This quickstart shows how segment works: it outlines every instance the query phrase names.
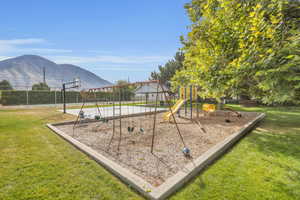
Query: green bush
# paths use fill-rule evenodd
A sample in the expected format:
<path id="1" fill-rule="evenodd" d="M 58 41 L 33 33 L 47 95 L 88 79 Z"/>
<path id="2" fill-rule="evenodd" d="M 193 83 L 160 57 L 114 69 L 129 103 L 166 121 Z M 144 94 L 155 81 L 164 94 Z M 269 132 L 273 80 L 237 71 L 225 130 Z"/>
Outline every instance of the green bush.
<path id="1" fill-rule="evenodd" d="M 63 101 L 62 92 L 58 91 L 20 91 L 8 90 L 10 91 L 0 91 L 0 103 L 3 105 L 26 105 L 27 103 L 27 92 L 28 92 L 28 104 L 30 105 L 41 104 L 48 104 L 63 103 Z M 74 91 L 66 91 L 66 103 L 79 103 L 83 102 L 83 100 L 80 94 L 80 92 Z M 108 101 L 112 100 L 112 96 L 110 93 L 100 92 L 96 92 L 96 97 L 98 101 Z M 86 101 L 90 102 L 94 101 L 94 99 L 92 98 Z"/>
<path id="2" fill-rule="evenodd" d="M 26 91 L 18 91 L 8 90 L 6 91 L 2 91 L 1 94 L 1 104 L 4 105 L 19 105 L 26 104 L 27 99 L 26 95 Z"/>

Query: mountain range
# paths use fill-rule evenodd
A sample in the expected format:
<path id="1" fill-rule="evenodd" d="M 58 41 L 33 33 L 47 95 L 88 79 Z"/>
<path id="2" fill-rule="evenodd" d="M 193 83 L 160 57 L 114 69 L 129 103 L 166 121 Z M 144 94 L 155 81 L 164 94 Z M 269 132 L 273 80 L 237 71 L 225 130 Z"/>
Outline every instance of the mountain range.
<path id="1" fill-rule="evenodd" d="M 108 81 L 103 79 L 95 74 L 78 66 L 73 65 L 69 64 L 58 64 L 42 57 L 35 55 L 24 55 L 17 57 L 8 59 L 0 61 L 0 80 L 8 80 L 15 89 L 24 89 L 30 87 L 34 84 L 38 83 L 43 82 L 44 72 L 45 70 L 45 78 L 46 82 L 49 87 L 60 88 L 62 87 L 62 83 L 70 81 L 77 77 L 81 79 L 81 88 L 85 89 L 105 86 L 113 84 Z"/>

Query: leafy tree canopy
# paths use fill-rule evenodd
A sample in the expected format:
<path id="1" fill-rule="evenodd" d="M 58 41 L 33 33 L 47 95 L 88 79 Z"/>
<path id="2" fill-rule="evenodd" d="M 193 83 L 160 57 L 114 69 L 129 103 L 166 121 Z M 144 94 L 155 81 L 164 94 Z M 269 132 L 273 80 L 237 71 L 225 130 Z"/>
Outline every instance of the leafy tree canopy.
<path id="1" fill-rule="evenodd" d="M 186 37 L 181 39 L 184 46 L 183 51 L 185 54 L 184 68 L 174 76 L 173 81 L 175 87 L 180 84 L 188 85 L 193 84 L 201 86 L 202 90 L 201 95 L 204 97 L 212 97 L 218 99 L 225 96 L 235 96 L 246 95 L 268 104 L 276 103 L 295 102 L 299 102 L 300 76 L 300 8 L 299 10 L 300 2 L 296 0 L 253 0 L 249 1 L 241 0 L 193 0 L 185 6 L 187 13 L 192 23 L 190 27 L 190 31 Z"/>
<path id="2" fill-rule="evenodd" d="M 10 81 L 5 80 L 1 80 L 3 81 L 0 81 L 0 90 L 13 90 L 13 88 L 9 82 Z"/>
<path id="3" fill-rule="evenodd" d="M 50 90 L 49 86 L 45 83 L 41 83 L 43 82 L 35 84 L 32 86 L 32 90 L 41 90 L 50 91 Z"/>
<path id="4" fill-rule="evenodd" d="M 164 66 L 159 66 L 159 72 L 152 72 L 151 75 L 150 79 L 153 80 L 158 80 L 165 85 L 169 86 L 168 84 L 172 77 L 175 75 L 176 71 L 182 69 L 183 65 L 184 58 L 184 54 L 180 52 L 177 52 L 173 59 L 168 61 Z"/>

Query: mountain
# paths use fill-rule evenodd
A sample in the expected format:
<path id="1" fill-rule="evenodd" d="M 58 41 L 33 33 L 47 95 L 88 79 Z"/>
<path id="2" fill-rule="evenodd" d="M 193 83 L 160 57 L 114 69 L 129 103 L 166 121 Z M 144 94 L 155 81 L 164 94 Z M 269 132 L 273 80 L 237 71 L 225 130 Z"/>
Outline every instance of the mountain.
<path id="1" fill-rule="evenodd" d="M 9 81 L 15 89 L 23 89 L 27 86 L 31 87 L 35 83 L 43 82 L 43 68 L 45 68 L 46 83 L 51 87 L 62 88 L 62 82 L 72 81 L 74 77 L 79 77 L 81 81 L 81 87 L 86 89 L 111 85 L 112 83 L 101 78 L 93 73 L 86 70 L 78 66 L 73 65 L 69 64 L 57 64 L 49 60 L 39 56 L 33 55 L 25 55 L 17 57 L 0 61 L 0 81 L 5 79 Z"/>

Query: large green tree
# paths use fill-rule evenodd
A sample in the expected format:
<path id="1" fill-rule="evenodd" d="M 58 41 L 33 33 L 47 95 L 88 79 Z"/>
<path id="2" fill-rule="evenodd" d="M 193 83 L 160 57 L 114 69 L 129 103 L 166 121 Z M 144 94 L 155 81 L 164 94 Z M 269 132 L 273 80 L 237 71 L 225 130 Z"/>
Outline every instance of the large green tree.
<path id="1" fill-rule="evenodd" d="M 166 85 L 168 85 L 168 84 L 171 79 L 175 74 L 177 70 L 181 70 L 183 67 L 184 58 L 184 54 L 181 52 L 177 52 L 174 57 L 174 58 L 170 60 L 163 66 L 160 65 L 158 68 L 159 71 L 157 72 L 155 71 L 151 73 L 151 75 L 150 79 L 154 80 L 158 80 L 162 83 Z"/>
<path id="2" fill-rule="evenodd" d="M 50 91 L 50 90 L 49 86 L 45 83 L 41 83 L 43 82 L 35 84 L 32 86 L 32 90 L 41 90 Z"/>
<path id="3" fill-rule="evenodd" d="M 13 88 L 9 82 L 10 81 L 5 80 L 1 80 L 3 81 L 0 81 L 0 90 L 13 90 Z"/>
<path id="4" fill-rule="evenodd" d="M 250 96 L 269 104 L 276 103 L 295 102 L 299 102 L 300 74 L 300 57 L 299 53 L 300 45 L 299 16 L 300 11 L 299 7 L 300 3 L 296 0 L 253 0 L 249 1 L 243 0 L 193 0 L 185 6 L 191 21 L 190 31 L 186 37 L 182 38 L 183 48 L 185 54 L 184 69 L 178 72 L 173 79 L 174 86 L 181 84 L 195 84 L 201 86 L 202 90 L 201 95 L 204 97 L 220 98 L 226 96 Z"/>

